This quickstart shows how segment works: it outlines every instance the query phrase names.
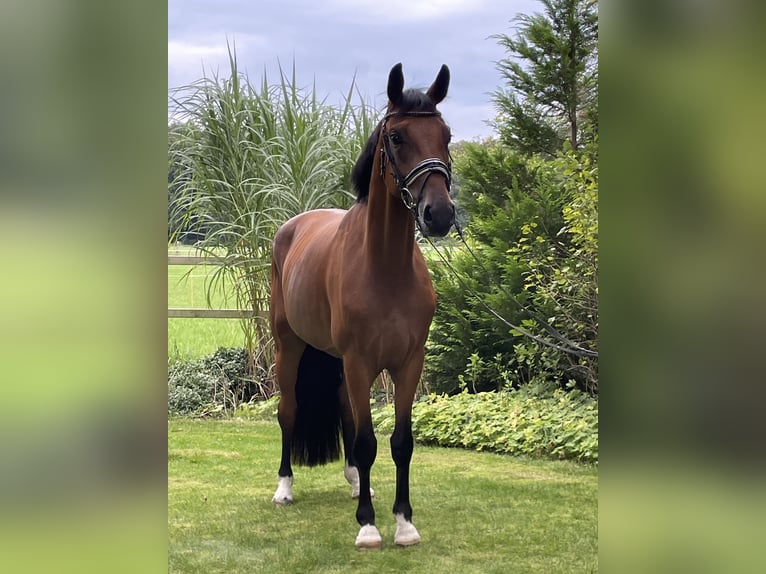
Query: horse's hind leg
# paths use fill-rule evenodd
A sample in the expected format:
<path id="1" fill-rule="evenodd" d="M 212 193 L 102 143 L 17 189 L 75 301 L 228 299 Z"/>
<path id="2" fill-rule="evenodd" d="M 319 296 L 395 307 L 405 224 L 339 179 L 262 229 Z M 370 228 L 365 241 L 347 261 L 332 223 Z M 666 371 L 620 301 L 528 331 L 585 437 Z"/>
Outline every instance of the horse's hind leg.
<path id="1" fill-rule="evenodd" d="M 344 473 L 345 478 L 352 487 L 352 497 L 356 499 L 359 495 L 359 479 L 358 470 L 353 455 L 353 446 L 355 434 L 353 416 L 346 386 L 344 381 L 338 391 L 341 410 L 342 434 L 345 460 Z"/>
<path id="2" fill-rule="evenodd" d="M 276 378 L 280 391 L 278 418 L 282 434 L 282 446 L 281 461 L 278 473 L 278 486 L 272 500 L 276 504 L 287 504 L 293 502 L 292 486 L 293 482 L 293 474 L 291 464 L 291 449 L 297 409 L 296 387 L 299 363 L 306 344 L 291 330 L 284 311 L 284 303 L 276 266 L 272 264 L 272 286 L 270 316 L 271 328 L 276 348 Z"/>
<path id="3" fill-rule="evenodd" d="M 278 411 L 278 419 L 282 434 L 282 449 L 280 466 L 278 472 L 278 486 L 272 500 L 276 504 L 288 504 L 293 502 L 292 486 L 293 482 L 293 474 L 291 464 L 291 448 L 297 410 L 296 387 L 298 365 L 305 346 L 299 339 L 290 337 L 287 341 L 283 340 L 277 343 L 276 368 L 276 375 L 280 390 L 280 395 Z"/>

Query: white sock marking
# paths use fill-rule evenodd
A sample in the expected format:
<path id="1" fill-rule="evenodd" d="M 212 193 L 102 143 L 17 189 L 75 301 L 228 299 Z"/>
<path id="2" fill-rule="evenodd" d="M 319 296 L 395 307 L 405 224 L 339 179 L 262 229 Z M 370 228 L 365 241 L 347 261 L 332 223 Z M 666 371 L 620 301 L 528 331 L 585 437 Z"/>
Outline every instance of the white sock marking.
<path id="1" fill-rule="evenodd" d="M 293 495 L 292 490 L 293 478 L 292 476 L 284 477 L 279 476 L 278 479 L 278 487 L 271 501 L 278 505 L 289 504 L 293 502 Z"/>
<path id="2" fill-rule="evenodd" d="M 382 538 L 377 528 L 373 525 L 368 524 L 361 527 L 355 542 L 356 547 L 360 549 L 377 549 L 382 547 Z"/>
<path id="3" fill-rule="evenodd" d="M 359 473 L 357 467 L 346 464 L 344 468 L 344 475 L 347 481 L 352 487 L 352 498 L 357 499 L 360 493 L 360 484 Z M 370 494 L 372 498 L 375 495 L 374 490 L 370 487 Z"/>
<path id="4" fill-rule="evenodd" d="M 403 514 L 396 514 L 395 516 L 397 523 L 397 527 L 395 535 L 395 544 L 402 546 L 407 546 L 417 544 L 421 541 L 420 536 L 417 530 L 411 522 L 406 520 Z"/>

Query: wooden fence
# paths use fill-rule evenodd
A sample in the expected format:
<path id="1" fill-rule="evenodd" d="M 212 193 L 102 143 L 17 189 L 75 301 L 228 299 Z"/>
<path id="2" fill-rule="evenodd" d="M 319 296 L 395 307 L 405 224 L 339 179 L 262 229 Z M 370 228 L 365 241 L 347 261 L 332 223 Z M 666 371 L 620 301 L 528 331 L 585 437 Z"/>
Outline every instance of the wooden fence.
<path id="1" fill-rule="evenodd" d="M 256 312 L 252 310 L 232 309 L 187 308 L 168 308 L 168 318 L 234 318 L 251 317 L 256 316 Z M 216 265 L 219 263 L 215 259 L 202 256 L 176 255 L 168 255 L 168 265 Z M 265 318 L 265 311 L 257 313 Z"/>

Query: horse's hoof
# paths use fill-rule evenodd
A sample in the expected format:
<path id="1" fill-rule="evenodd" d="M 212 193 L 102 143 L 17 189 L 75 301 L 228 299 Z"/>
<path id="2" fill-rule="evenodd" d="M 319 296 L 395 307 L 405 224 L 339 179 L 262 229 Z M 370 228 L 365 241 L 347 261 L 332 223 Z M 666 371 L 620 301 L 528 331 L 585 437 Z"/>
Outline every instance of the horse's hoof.
<path id="1" fill-rule="evenodd" d="M 377 528 L 373 525 L 368 524 L 361 527 L 361 528 L 355 542 L 356 547 L 361 550 L 372 549 L 380 549 L 382 546 L 382 538 Z"/>
<path id="2" fill-rule="evenodd" d="M 278 477 L 278 487 L 272 499 L 272 501 L 275 505 L 282 506 L 293 503 L 293 496 L 292 492 L 293 477 Z"/>
<path id="3" fill-rule="evenodd" d="M 397 527 L 394 540 L 396 545 L 401 546 L 411 546 L 420 543 L 421 539 L 417 530 L 411 522 L 406 520 L 403 515 L 397 513 L 396 517 L 397 523 Z"/>

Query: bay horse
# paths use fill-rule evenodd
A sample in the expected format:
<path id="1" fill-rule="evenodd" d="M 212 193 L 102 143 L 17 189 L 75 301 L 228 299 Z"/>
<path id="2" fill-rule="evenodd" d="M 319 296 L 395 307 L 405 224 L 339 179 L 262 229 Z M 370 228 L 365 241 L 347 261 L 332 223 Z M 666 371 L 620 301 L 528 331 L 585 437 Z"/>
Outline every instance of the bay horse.
<path id="1" fill-rule="evenodd" d="M 383 542 L 376 525 L 369 476 L 377 451 L 370 407 L 370 389 L 375 379 L 385 368 L 395 384 L 395 428 L 389 442 L 396 467 L 396 491 L 393 511 L 397 524 L 394 542 L 402 547 L 420 543 L 420 536 L 412 521 L 409 487 L 409 470 L 413 449 L 411 409 L 424 361 L 424 348 L 437 300 L 423 255 L 415 240 L 416 225 L 424 235 L 445 236 L 455 221 L 455 208 L 451 198 L 450 131 L 436 107 L 446 96 L 451 74 L 444 64 L 428 91 L 405 89 L 401 63 L 390 70 L 387 87 L 388 103 L 386 113 L 372 134 L 353 169 L 351 179 L 358 199 L 349 210 L 321 209 L 301 213 L 281 226 L 273 240 L 270 322 L 276 345 L 276 377 L 281 392 L 277 416 L 282 431 L 282 452 L 274 503 L 281 505 L 293 502 L 291 462 L 309 467 L 340 459 L 340 434 L 345 455 L 344 474 L 358 503 L 356 517 L 360 527 L 355 543 L 358 548 L 380 548 Z"/>

